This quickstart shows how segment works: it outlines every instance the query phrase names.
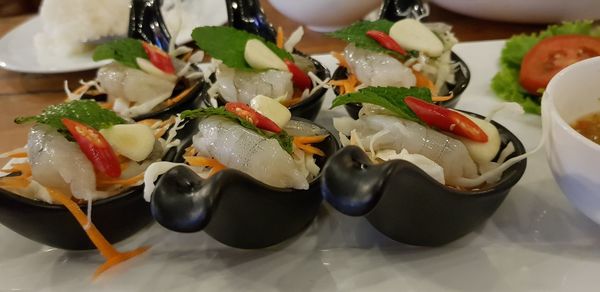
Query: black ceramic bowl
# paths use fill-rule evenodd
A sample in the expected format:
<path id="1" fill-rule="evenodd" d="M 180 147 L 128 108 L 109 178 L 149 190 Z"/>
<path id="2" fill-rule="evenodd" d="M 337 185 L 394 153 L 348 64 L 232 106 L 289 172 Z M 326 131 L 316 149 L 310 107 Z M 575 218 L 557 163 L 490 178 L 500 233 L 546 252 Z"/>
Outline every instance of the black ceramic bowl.
<path id="1" fill-rule="evenodd" d="M 440 94 L 445 95 L 452 93 L 454 97 L 448 101 L 440 102 L 436 102 L 436 104 L 446 107 L 453 108 L 458 102 L 461 95 L 467 87 L 470 80 L 470 72 L 466 64 L 459 56 L 454 53 L 451 54 L 451 59 L 458 64 L 457 70 L 455 72 L 455 84 L 446 83 L 446 87 L 447 91 Z M 345 105 L 345 109 L 352 118 L 357 119 L 359 112 L 363 105 L 359 103 L 350 103 Z M 332 80 L 342 80 L 347 78 L 348 76 L 347 68 L 339 66 L 334 72 L 332 76 Z M 337 96 L 340 93 L 338 88 L 333 89 Z"/>
<path id="2" fill-rule="evenodd" d="M 440 246 L 455 240 L 471 232 L 491 216 L 504 200 L 512 187 L 519 181 L 526 168 L 526 160 L 522 160 L 505 171 L 499 182 L 476 191 L 463 191 L 440 184 L 412 163 L 400 159 L 374 165 L 362 150 L 354 146 L 344 148 L 329 159 L 323 172 L 322 188 L 324 198 L 337 210 L 350 216 L 363 216 L 378 230 L 392 239 L 407 244 L 423 246 Z M 516 136 L 498 123 L 492 122 L 498 128 L 501 138 L 502 149 L 511 141 L 516 150 L 509 158 L 525 153 L 525 148 Z"/>
<path id="3" fill-rule="evenodd" d="M 296 235 L 306 228 L 315 217 L 321 204 L 321 174 L 311 183 L 308 190 L 301 190 L 272 187 L 260 182 L 246 174 L 233 169 L 226 169 L 205 180 L 186 167 L 181 166 L 172 169 L 160 177 L 151 201 L 152 213 L 157 222 L 169 229 L 180 232 L 195 232 L 203 229 L 212 237 L 224 244 L 233 247 L 247 249 L 265 248 L 282 242 Z M 315 146 L 322 149 L 328 158 L 339 149 L 339 143 L 331 133 L 328 138 Z M 180 161 L 185 148 L 191 144 L 191 135 L 188 140 L 183 142 L 180 152 L 177 156 Z M 326 158 L 318 157 L 316 162 L 321 168 L 325 164 Z"/>
<path id="4" fill-rule="evenodd" d="M 69 250 L 84 250 L 96 248 L 92 243 L 80 225 L 69 211 L 64 206 L 31 199 L 15 194 L 7 190 L 0 188 L 0 223 L 19 234 L 34 241 L 57 248 Z M 127 189 L 121 193 L 105 199 L 94 201 L 92 205 L 92 222 L 110 243 L 114 243 L 125 239 L 131 236 L 153 221 L 148 203 L 143 199 L 143 185 Z M 175 149 L 170 149 L 162 158 L 166 161 L 173 161 L 176 153 Z M 87 213 L 87 203 L 78 205 L 83 211 Z M 185 137 L 179 133 L 177 137 Z"/>
<path id="5" fill-rule="evenodd" d="M 326 88 L 320 88 L 312 94 L 305 98 L 300 102 L 291 106 L 288 108 L 293 116 L 303 118 L 309 120 L 314 121 L 319 113 L 327 90 Z M 309 56 L 304 55 L 298 52 L 294 53 L 301 55 L 310 59 L 316 69 L 315 74 L 318 77 L 322 80 L 324 80 L 330 77 L 330 73 L 328 69 L 324 67 L 321 63 Z M 210 98 L 208 92 L 210 86 L 205 86 L 205 88 L 200 95 L 202 95 L 201 99 L 204 100 L 204 104 L 208 106 L 212 106 L 210 103 Z M 220 107 L 227 102 L 220 96 L 217 96 L 217 101 Z M 213 83 L 216 79 L 214 73 L 211 77 Z"/>

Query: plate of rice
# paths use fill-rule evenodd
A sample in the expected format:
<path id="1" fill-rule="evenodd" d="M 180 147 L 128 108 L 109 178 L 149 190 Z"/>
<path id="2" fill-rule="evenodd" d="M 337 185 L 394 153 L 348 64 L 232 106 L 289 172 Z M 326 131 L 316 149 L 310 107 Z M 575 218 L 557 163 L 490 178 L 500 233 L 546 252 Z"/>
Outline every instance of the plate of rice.
<path id="1" fill-rule="evenodd" d="M 26 73 L 39 73 L 43 74 L 73 72 L 94 69 L 106 64 L 107 62 L 94 62 L 91 57 L 95 46 L 104 40 L 127 36 L 130 0 L 98 0 L 92 1 L 70 0 L 44 0 L 40 8 L 40 13 L 14 29 L 0 39 L 0 67 L 7 70 Z M 164 0 L 162 8 L 163 16 L 166 24 L 178 45 L 191 41 L 191 31 L 195 26 L 214 25 L 219 25 L 227 22 L 227 13 L 224 1 L 196 0 Z"/>

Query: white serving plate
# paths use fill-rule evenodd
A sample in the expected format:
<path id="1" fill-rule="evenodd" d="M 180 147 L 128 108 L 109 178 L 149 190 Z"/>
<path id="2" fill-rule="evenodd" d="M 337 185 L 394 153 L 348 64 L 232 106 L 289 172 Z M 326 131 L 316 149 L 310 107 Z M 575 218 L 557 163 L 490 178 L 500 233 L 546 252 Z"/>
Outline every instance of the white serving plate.
<path id="1" fill-rule="evenodd" d="M 358 290 L 381 291 L 597 291 L 600 284 L 599 227 L 573 208 L 561 193 L 549 170 L 544 153 L 540 151 L 528 160 L 527 171 L 492 218 L 476 231 L 457 241 L 441 248 L 417 248 L 393 242 L 374 230 L 365 219 L 343 216 L 324 205 L 316 221 L 301 235 L 281 245 L 264 250 L 238 250 L 222 245 L 203 233 L 187 234 L 172 233 L 155 224 L 116 246 L 123 251 L 147 244 L 152 247 L 146 254 L 110 270 L 95 282 L 91 281 L 92 274 L 102 261 L 97 252 L 69 252 L 39 245 L 0 226 L 0 290 L 51 291 L 189 291 L 221 291 L 240 290 L 249 291 L 341 291 Z M 489 82 L 497 70 L 497 61 L 504 41 L 461 43 L 455 50 L 471 68 L 472 79 L 459 104 L 459 108 L 485 114 L 500 103 L 489 89 Z M 539 116 L 502 114 L 496 119 L 516 134 L 530 150 L 534 148 L 542 134 Z M 324 104 L 324 110 L 316 121 L 331 127 L 331 117 L 345 114 L 342 109 L 327 110 L 332 96 Z M 333 58 L 326 56 L 316 56 L 332 69 L 335 65 Z"/>
<path id="2" fill-rule="evenodd" d="M 64 56 L 57 55 L 38 57 L 33 40 L 34 36 L 42 30 L 42 24 L 40 16 L 36 15 L 12 30 L 0 39 L 0 68 L 16 72 L 46 74 L 73 72 L 95 69 L 110 62 L 106 61 L 96 62 L 92 61 L 92 51 L 74 55 Z M 181 24 L 176 39 L 176 44 L 181 45 L 192 41 L 191 34 L 194 27 L 209 25 L 220 25 L 227 22 L 227 13 L 224 1 L 204 0 L 188 0 L 183 5 L 183 9 L 193 9 L 190 11 L 186 11 L 181 20 Z M 164 15 L 166 24 L 172 28 L 177 26 L 178 15 L 174 9 L 165 8 Z"/>

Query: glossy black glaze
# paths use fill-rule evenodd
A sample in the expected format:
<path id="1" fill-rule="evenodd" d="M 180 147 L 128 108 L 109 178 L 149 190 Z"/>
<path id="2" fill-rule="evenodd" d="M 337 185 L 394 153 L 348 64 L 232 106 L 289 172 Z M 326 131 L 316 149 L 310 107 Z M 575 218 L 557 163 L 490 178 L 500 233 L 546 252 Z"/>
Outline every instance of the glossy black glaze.
<path id="1" fill-rule="evenodd" d="M 269 41 L 275 42 L 276 38 L 276 32 L 272 25 L 268 21 L 264 13 L 258 0 L 225 0 L 228 13 L 228 21 L 229 25 L 237 29 L 243 30 L 260 36 Z"/>
<path id="2" fill-rule="evenodd" d="M 128 37 L 142 40 L 155 45 L 164 51 L 168 51 L 171 36 L 165 24 L 160 10 L 161 2 L 160 0 L 132 0 L 129 23 Z"/>
<path id="3" fill-rule="evenodd" d="M 298 103 L 288 108 L 294 117 L 298 117 L 314 121 L 319 114 L 327 89 L 321 88 Z M 329 78 L 330 74 L 329 70 L 316 60 L 308 56 L 306 56 L 296 51 L 295 53 L 309 58 L 315 67 L 316 68 L 315 75 L 322 80 Z M 208 95 L 209 86 L 206 86 L 204 90 L 201 93 L 201 98 L 206 106 L 211 106 L 209 94 Z M 220 106 L 224 105 L 226 101 L 218 95 L 217 100 Z M 214 75 L 210 77 L 213 82 L 216 80 Z"/>
<path id="4" fill-rule="evenodd" d="M 34 241 L 57 248 L 71 250 L 79 250 L 96 249 L 76 220 L 64 206 L 46 203 L 41 201 L 29 199 L 0 188 L 0 223 L 17 233 Z M 120 194 L 104 199 L 93 202 L 92 209 L 92 222 L 110 243 L 114 243 L 125 239 L 131 236 L 153 221 L 148 203 L 143 199 L 143 186 L 138 186 L 129 189 Z M 177 155 L 175 149 L 171 149 L 163 156 L 163 160 L 173 161 Z M 184 131 L 178 132 L 178 137 L 185 137 L 185 131 L 190 129 L 186 127 Z M 87 204 L 78 205 L 83 211 L 87 213 Z"/>
<path id="5" fill-rule="evenodd" d="M 445 96 L 451 92 L 455 95 L 452 99 L 442 102 L 436 102 L 436 104 L 446 107 L 451 108 L 455 107 L 459 100 L 461 95 L 468 86 L 470 79 L 470 71 L 464 61 L 459 56 L 454 53 L 451 54 L 451 59 L 458 64 L 457 70 L 455 73 L 455 84 L 446 83 L 447 91 L 440 94 Z M 344 105 L 344 106 L 349 115 L 354 119 L 358 119 L 358 114 L 363 105 L 359 103 L 352 103 Z M 332 80 L 339 80 L 346 79 L 348 73 L 346 68 L 339 66 L 332 75 Z M 334 92 L 339 96 L 339 90 L 334 87 Z"/>
<path id="6" fill-rule="evenodd" d="M 338 211 L 351 216 L 364 216 L 378 230 L 392 239 L 404 243 L 423 246 L 439 246 L 455 240 L 471 232 L 491 216 L 503 201 L 511 189 L 520 179 L 526 169 L 526 160 L 521 161 L 504 172 L 500 181 L 494 184 L 475 191 L 462 191 L 442 185 L 411 163 L 403 160 L 395 160 L 376 165 L 372 164 L 364 152 L 355 146 L 347 146 L 330 158 L 323 171 L 322 189 L 324 198 Z M 510 158 L 525 153 L 525 148 L 515 135 L 500 125 L 494 122 L 500 133 L 503 147 L 511 141 L 516 149 Z"/>
<path id="7" fill-rule="evenodd" d="M 320 175 L 311 183 L 308 190 L 274 188 L 260 182 L 246 174 L 233 169 L 226 169 L 205 180 L 201 178 L 185 167 L 176 167 L 163 175 L 159 180 L 151 202 L 153 216 L 160 224 L 169 229 L 180 232 L 195 232 L 204 229 L 210 236 L 227 245 L 238 248 L 251 249 L 262 248 L 277 244 L 297 234 L 309 225 L 316 215 L 321 203 Z M 315 145 L 324 151 L 328 158 L 340 148 L 335 136 L 331 135 L 324 141 Z M 191 142 L 191 137 L 182 144 L 178 157 L 181 161 L 184 150 Z M 321 168 L 325 163 L 325 158 L 318 158 L 316 162 Z"/>
<path id="8" fill-rule="evenodd" d="M 427 11 L 424 6 L 421 0 L 384 0 L 383 3 L 384 3 L 380 12 L 380 19 L 387 19 L 391 21 L 397 21 L 406 18 L 416 18 L 427 14 Z"/>

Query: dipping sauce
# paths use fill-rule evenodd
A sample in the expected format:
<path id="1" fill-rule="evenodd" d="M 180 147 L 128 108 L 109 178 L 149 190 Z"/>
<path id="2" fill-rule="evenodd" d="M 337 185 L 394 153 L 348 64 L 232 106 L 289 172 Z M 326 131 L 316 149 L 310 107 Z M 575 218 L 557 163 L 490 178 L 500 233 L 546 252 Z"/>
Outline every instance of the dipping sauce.
<path id="1" fill-rule="evenodd" d="M 587 138 L 600 145 L 600 113 L 595 113 L 583 117 L 577 120 L 572 126 L 574 129 Z"/>

